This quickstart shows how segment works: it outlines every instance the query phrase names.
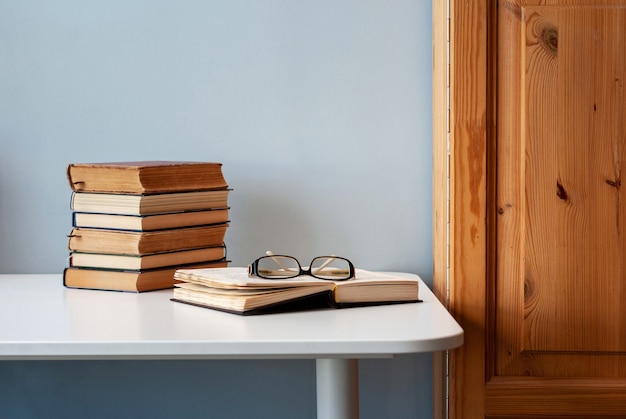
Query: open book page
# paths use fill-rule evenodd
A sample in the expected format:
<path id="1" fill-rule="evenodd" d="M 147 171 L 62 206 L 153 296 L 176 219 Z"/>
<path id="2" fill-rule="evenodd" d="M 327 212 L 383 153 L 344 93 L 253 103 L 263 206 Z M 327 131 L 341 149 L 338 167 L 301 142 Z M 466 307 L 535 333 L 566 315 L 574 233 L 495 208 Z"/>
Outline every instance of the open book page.
<path id="1" fill-rule="evenodd" d="M 264 279 L 248 275 L 248 269 L 243 267 L 228 267 L 226 268 L 188 269 L 176 270 L 175 279 L 218 288 L 252 287 L 257 288 L 283 288 L 288 287 L 311 286 L 325 284 L 335 284 L 343 287 L 358 286 L 366 284 L 371 285 L 375 283 L 386 284 L 416 283 L 416 279 L 393 274 L 376 272 L 356 268 L 356 277 L 352 279 L 343 281 L 333 281 L 318 279 L 308 275 L 303 275 L 288 279 Z"/>
<path id="2" fill-rule="evenodd" d="M 336 302 L 340 304 L 363 303 L 413 301 L 418 301 L 419 287 L 419 282 L 418 278 L 399 274 L 376 272 L 356 269 L 356 279 L 336 284 L 334 291 L 334 298 Z"/>
<path id="3" fill-rule="evenodd" d="M 187 270 L 183 269 L 176 271 L 174 278 L 182 281 L 194 283 L 216 288 L 280 288 L 312 286 L 321 286 L 331 290 L 333 285 L 332 281 L 318 279 L 310 276 L 304 275 L 288 279 L 265 279 L 248 275 L 248 269 L 241 267 L 230 267 L 228 268 L 192 269 Z"/>
<path id="4" fill-rule="evenodd" d="M 400 274 L 389 273 L 385 272 L 376 272 L 357 268 L 355 271 L 355 278 L 348 281 L 341 281 L 337 282 L 342 286 L 348 286 L 371 285 L 376 283 L 379 284 L 395 284 L 416 283 L 417 279 L 413 277 L 409 278 Z"/>

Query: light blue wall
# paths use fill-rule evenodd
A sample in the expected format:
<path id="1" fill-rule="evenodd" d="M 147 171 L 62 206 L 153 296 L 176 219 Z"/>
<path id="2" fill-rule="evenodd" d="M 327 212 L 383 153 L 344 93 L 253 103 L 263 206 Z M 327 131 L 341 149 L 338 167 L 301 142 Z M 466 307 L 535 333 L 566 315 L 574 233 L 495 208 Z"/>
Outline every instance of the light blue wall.
<path id="1" fill-rule="evenodd" d="M 2 0 L 0 8 L 0 273 L 60 273 L 66 264 L 70 190 L 64 174 L 69 162 L 163 159 L 221 161 L 231 188 L 231 223 L 226 240 L 232 265 L 245 265 L 268 248 L 307 259 L 319 253 L 345 255 L 360 268 L 416 272 L 430 284 L 432 271 L 431 226 L 431 2 L 418 0 L 97 0 Z M 152 362 L 0 362 L 0 416 L 15 417 L 123 417 L 236 417 L 311 418 L 315 416 L 313 361 Z M 361 362 L 362 418 L 429 418 L 432 413 L 431 359 L 428 354 Z"/>

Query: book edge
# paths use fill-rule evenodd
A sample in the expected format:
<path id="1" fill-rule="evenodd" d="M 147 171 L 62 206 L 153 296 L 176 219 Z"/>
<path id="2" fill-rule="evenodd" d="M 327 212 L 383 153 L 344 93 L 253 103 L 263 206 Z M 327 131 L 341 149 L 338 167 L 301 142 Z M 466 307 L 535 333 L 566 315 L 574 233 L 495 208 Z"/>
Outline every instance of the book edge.
<path id="1" fill-rule="evenodd" d="M 182 303 L 207 309 L 215 310 L 245 316 L 265 314 L 273 314 L 288 313 L 302 311 L 309 311 L 332 308 L 332 291 L 325 290 L 320 292 L 277 302 L 253 309 L 240 311 L 217 306 L 193 302 L 177 298 L 170 298 L 171 301 Z"/>

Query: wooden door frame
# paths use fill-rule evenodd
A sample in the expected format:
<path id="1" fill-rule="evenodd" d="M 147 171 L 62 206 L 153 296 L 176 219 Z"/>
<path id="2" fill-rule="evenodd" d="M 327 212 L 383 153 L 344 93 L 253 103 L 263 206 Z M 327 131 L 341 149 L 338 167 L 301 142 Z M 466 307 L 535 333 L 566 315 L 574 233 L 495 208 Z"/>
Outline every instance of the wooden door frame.
<path id="1" fill-rule="evenodd" d="M 489 298 L 493 298 L 493 282 L 488 260 L 490 240 L 488 203 L 493 195 L 493 164 L 487 164 L 489 157 L 494 155 L 495 115 L 492 97 L 496 93 L 492 68 L 495 62 L 492 52 L 494 36 L 489 37 L 497 0 L 433 0 L 433 247 L 433 287 L 435 293 L 446 305 L 465 331 L 463 346 L 448 353 L 447 362 L 442 353 L 435 357 L 434 399 L 434 417 L 467 418 L 484 418 L 485 384 L 490 366 L 485 364 L 489 350 L 486 344 L 486 337 L 492 320 L 486 309 Z"/>

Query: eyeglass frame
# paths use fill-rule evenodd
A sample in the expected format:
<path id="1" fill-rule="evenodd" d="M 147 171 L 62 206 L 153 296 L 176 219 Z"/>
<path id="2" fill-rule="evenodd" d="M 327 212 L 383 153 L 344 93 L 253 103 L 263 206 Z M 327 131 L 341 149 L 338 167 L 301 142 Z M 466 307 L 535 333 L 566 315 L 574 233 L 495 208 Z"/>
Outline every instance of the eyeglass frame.
<path id="1" fill-rule="evenodd" d="M 332 281 L 346 281 L 355 278 L 356 274 L 356 270 L 352 262 L 347 258 L 336 256 L 320 256 L 314 257 L 309 265 L 309 269 L 305 270 L 298 259 L 292 256 L 286 255 L 278 255 L 272 254 L 257 258 L 257 259 L 248 265 L 248 276 L 255 276 L 263 279 L 276 280 L 280 280 L 291 279 L 301 275 L 307 275 L 318 279 Z M 260 260 L 269 259 L 280 257 L 292 259 L 296 262 L 299 269 L 298 273 L 288 277 L 270 277 L 258 274 L 258 266 Z M 346 278 L 334 279 L 319 277 L 312 273 L 311 266 L 316 259 L 325 259 L 323 258 L 336 260 L 338 259 L 347 262 L 349 270 L 349 274 Z"/>

